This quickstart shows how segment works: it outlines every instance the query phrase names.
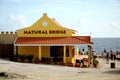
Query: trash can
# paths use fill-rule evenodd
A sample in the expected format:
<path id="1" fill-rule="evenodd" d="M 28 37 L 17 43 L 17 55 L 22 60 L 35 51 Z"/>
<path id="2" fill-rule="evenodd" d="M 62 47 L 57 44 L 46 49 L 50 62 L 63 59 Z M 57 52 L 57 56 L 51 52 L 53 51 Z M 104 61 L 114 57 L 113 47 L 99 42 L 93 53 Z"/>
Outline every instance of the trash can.
<path id="1" fill-rule="evenodd" d="M 110 64 L 111 68 L 115 68 L 115 63 L 113 62 Z"/>

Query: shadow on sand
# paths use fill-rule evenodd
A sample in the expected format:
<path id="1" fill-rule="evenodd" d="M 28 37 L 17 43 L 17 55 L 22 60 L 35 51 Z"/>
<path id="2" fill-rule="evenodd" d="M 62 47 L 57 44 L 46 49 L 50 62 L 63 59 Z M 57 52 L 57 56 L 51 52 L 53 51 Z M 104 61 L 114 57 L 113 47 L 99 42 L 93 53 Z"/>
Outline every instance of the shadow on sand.
<path id="1" fill-rule="evenodd" d="M 112 70 L 108 71 L 102 73 L 111 74 L 120 74 L 120 70 Z"/>

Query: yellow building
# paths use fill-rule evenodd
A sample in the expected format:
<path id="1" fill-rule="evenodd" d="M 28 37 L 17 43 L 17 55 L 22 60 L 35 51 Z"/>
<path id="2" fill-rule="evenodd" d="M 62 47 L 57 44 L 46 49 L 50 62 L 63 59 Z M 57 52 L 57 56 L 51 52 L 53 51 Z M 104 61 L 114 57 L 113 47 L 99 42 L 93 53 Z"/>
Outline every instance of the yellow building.
<path id="1" fill-rule="evenodd" d="M 91 36 L 75 36 L 75 32 L 77 31 L 70 29 L 66 28 L 59 24 L 55 19 L 51 18 L 48 17 L 46 13 L 44 13 L 42 17 L 36 22 L 31 26 L 29 27 L 17 30 L 18 37 L 17 38 L 14 44 L 14 45 L 16 48 L 16 54 L 33 55 L 39 58 L 39 60 L 42 60 L 42 58 L 49 58 L 51 59 L 56 58 L 58 59 L 59 57 L 59 61 L 62 61 L 64 63 L 72 63 L 72 61 L 74 57 L 75 54 L 77 53 L 75 47 L 76 45 L 87 44 L 92 44 L 90 37 Z"/>

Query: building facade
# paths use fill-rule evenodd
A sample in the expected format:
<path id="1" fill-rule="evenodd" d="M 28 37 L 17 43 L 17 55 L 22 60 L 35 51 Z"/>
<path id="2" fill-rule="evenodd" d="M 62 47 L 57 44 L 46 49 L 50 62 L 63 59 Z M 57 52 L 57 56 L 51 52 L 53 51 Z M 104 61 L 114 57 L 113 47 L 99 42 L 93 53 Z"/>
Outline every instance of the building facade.
<path id="1" fill-rule="evenodd" d="M 0 34 L 0 58 L 8 58 L 12 55 L 14 54 L 14 42 L 17 37 L 17 36 L 16 32 L 7 32 L 9 31 L 5 32 L 2 31 Z"/>
<path id="2" fill-rule="evenodd" d="M 39 20 L 29 27 L 21 29 L 20 29 L 16 31 L 18 36 L 16 40 L 15 41 L 14 45 L 16 50 L 15 49 L 15 54 L 28 55 L 34 55 L 34 56 L 39 58 L 39 60 L 42 60 L 44 58 L 48 58 L 52 59 L 59 58 L 59 61 L 62 61 L 64 63 L 73 63 L 74 59 L 74 55 L 77 54 L 76 50 L 76 46 L 83 44 L 88 44 L 88 45 L 92 44 L 90 36 L 76 36 L 75 33 L 77 31 L 67 28 L 66 28 L 61 25 L 53 18 L 49 18 L 45 12 L 42 17 Z"/>

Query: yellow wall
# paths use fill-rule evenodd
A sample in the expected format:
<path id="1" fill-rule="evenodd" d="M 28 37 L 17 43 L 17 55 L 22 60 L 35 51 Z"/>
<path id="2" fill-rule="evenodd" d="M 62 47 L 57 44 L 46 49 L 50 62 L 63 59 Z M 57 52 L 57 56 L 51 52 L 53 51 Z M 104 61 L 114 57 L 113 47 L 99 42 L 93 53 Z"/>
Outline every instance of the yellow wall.
<path id="1" fill-rule="evenodd" d="M 28 54 L 32 55 L 31 54 L 37 57 L 40 55 L 38 55 L 38 51 L 39 47 L 37 46 L 18 46 L 18 54 L 30 55 Z"/>
<path id="2" fill-rule="evenodd" d="M 73 30 L 63 27 L 55 22 L 55 21 L 48 17 L 47 14 L 44 14 L 42 18 L 41 18 L 35 23 L 31 26 L 29 27 L 17 30 L 18 36 L 19 37 L 63 37 L 70 36 L 74 35 L 75 32 Z M 46 26 L 43 25 L 43 22 L 47 22 L 48 25 Z M 60 31 L 63 33 L 54 33 L 53 31 L 57 32 L 55 31 Z"/>
<path id="3" fill-rule="evenodd" d="M 37 46 L 18 46 L 18 54 L 21 55 L 34 55 L 35 57 L 39 57 L 39 47 Z M 42 49 L 41 53 L 41 57 L 46 57 L 50 58 L 50 46 L 41 46 L 41 51 Z M 66 63 L 72 63 L 72 57 L 73 59 L 72 53 L 73 55 L 72 50 L 73 46 L 69 46 L 69 57 L 66 57 Z"/>
<path id="4" fill-rule="evenodd" d="M 72 63 L 72 58 L 73 58 L 72 54 L 74 54 L 72 52 L 73 46 L 69 46 L 69 57 L 65 58 L 67 59 L 66 62 L 68 63 Z"/>
<path id="5" fill-rule="evenodd" d="M 42 52 L 42 57 L 48 57 L 49 59 L 50 55 L 50 47 L 48 46 L 43 46 L 41 47 L 42 51 L 41 54 Z"/>
<path id="6" fill-rule="evenodd" d="M 18 49 L 18 54 L 22 54 L 27 55 L 31 54 L 37 57 L 39 57 L 38 53 L 40 52 L 38 52 L 39 50 L 38 51 L 39 47 L 37 46 L 19 46 Z M 41 56 L 42 57 L 50 57 L 50 47 L 48 46 L 41 46 L 41 51 L 42 49 Z"/>

